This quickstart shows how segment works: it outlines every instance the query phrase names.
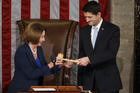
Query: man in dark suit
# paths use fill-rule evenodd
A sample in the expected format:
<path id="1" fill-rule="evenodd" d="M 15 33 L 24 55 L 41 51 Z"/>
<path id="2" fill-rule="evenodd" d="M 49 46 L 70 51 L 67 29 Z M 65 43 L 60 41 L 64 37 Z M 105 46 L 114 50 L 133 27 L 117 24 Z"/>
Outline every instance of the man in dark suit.
<path id="1" fill-rule="evenodd" d="M 85 18 L 88 23 L 88 25 L 82 28 L 80 32 L 80 46 L 78 68 L 78 84 L 83 86 L 83 89 L 86 90 L 95 90 L 99 93 L 119 93 L 119 90 L 122 89 L 122 85 L 120 77 L 120 75 L 116 62 L 116 56 L 119 48 L 120 42 L 120 31 L 119 27 L 102 19 L 100 7 L 98 3 L 94 1 L 90 1 L 83 7 L 83 11 Z"/>

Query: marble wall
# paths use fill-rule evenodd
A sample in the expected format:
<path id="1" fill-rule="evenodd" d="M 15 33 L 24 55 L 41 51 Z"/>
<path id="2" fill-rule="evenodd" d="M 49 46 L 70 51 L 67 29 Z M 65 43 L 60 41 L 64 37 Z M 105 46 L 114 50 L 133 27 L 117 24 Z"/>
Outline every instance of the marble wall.
<path id="1" fill-rule="evenodd" d="M 122 82 L 123 84 L 123 89 L 119 92 L 122 93 L 133 93 L 133 77 L 134 55 L 134 0 L 110 0 L 110 20 L 112 23 L 117 24 L 120 28 L 120 37 L 121 35 L 120 44 L 120 48 L 117 57 L 117 62 L 121 75 Z"/>

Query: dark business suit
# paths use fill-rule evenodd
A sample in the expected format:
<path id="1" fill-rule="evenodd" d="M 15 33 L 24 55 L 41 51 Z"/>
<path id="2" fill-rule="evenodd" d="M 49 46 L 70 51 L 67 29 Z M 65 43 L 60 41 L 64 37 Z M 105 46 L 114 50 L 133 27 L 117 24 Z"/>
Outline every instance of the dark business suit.
<path id="1" fill-rule="evenodd" d="M 113 24 L 107 22 L 103 20 L 103 21 L 99 30 L 95 45 L 94 49 L 93 49 L 91 41 L 91 34 L 90 36 L 91 30 L 91 26 L 88 25 L 82 28 L 80 32 L 80 45 L 79 58 L 88 56 L 90 61 L 90 65 L 89 63 L 86 67 L 79 66 L 78 69 L 78 83 L 79 85 L 83 85 L 83 88 L 87 90 L 91 90 L 95 89 L 100 93 L 112 93 L 115 91 L 117 91 L 122 88 L 121 79 L 120 81 L 120 76 L 118 68 L 116 64 L 116 56 L 119 48 L 120 42 L 120 31 L 119 27 Z"/>
<path id="2" fill-rule="evenodd" d="M 38 67 L 34 58 L 30 49 L 29 45 L 26 42 L 24 45 L 20 46 L 17 50 L 15 54 L 15 71 L 14 76 L 12 80 L 10 85 L 9 90 L 8 92 L 11 93 L 15 93 L 17 91 L 28 91 L 30 86 L 36 86 L 41 85 L 42 81 L 44 75 L 48 75 L 51 74 L 51 71 L 45 61 L 43 52 L 41 47 L 37 47 L 37 54 L 39 57 L 40 62 L 42 66 L 41 68 Z"/>

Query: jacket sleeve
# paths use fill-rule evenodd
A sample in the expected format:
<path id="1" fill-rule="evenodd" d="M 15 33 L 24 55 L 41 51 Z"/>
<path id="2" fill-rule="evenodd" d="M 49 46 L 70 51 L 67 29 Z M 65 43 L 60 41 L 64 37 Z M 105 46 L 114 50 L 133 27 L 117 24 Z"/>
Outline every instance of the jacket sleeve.
<path id="1" fill-rule="evenodd" d="M 82 37 L 83 38 L 82 34 L 83 30 L 80 31 L 80 37 L 79 35 L 80 39 L 79 42 L 80 40 L 79 45 L 79 57 L 77 58 L 81 58 L 87 56 L 85 53 L 83 46 L 84 46 L 83 43 Z"/>
<path id="2" fill-rule="evenodd" d="M 28 79 L 36 79 L 41 76 L 45 75 L 49 75 L 51 73 L 49 68 L 48 65 L 42 66 L 44 67 L 38 68 L 33 66 L 33 62 L 30 62 L 29 58 L 30 60 L 29 55 L 28 57 L 26 53 L 23 49 L 19 49 L 16 51 L 15 58 L 15 67 L 19 69 L 17 70 L 21 70 L 21 74 L 22 73 L 27 76 Z"/>
<path id="3" fill-rule="evenodd" d="M 85 51 L 83 47 L 84 46 L 83 43 L 82 37 L 83 39 L 82 34 L 82 29 L 80 32 L 80 36 L 79 49 L 79 58 L 81 58 L 87 56 L 85 53 Z M 82 87 L 83 83 L 83 75 L 84 71 L 83 73 L 84 69 L 84 66 L 78 66 L 78 73 L 77 78 L 77 82 L 79 86 L 81 85 Z"/>
<path id="4" fill-rule="evenodd" d="M 44 52 L 43 54 L 43 50 L 40 46 L 39 49 L 41 53 L 41 59 L 44 59 L 42 60 L 45 66 L 46 64 L 47 66 L 47 63 L 45 59 Z M 56 67 L 56 68 L 54 68 L 54 67 L 50 69 L 51 74 L 54 74 L 55 73 L 55 69 L 56 69 L 57 73 L 60 73 L 60 69 L 58 64 Z M 43 69 L 42 68 L 42 70 L 43 70 Z"/>

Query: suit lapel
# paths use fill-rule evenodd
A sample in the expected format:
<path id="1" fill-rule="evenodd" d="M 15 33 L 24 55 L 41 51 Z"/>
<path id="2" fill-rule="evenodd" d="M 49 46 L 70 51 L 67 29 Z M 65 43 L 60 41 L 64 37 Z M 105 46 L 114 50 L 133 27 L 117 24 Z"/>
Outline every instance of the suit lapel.
<path id="1" fill-rule="evenodd" d="M 28 57 L 28 59 L 31 61 L 28 61 L 32 64 L 36 65 L 37 66 L 36 62 L 33 56 L 30 48 L 28 44 L 25 44 L 25 47 L 27 52 L 26 53 Z"/>
<path id="2" fill-rule="evenodd" d="M 102 43 L 100 41 L 102 37 L 103 36 L 105 31 L 104 32 L 105 28 L 105 25 L 104 24 L 105 23 L 104 19 L 99 30 L 95 44 L 94 50 L 97 46 L 98 42 Z"/>

